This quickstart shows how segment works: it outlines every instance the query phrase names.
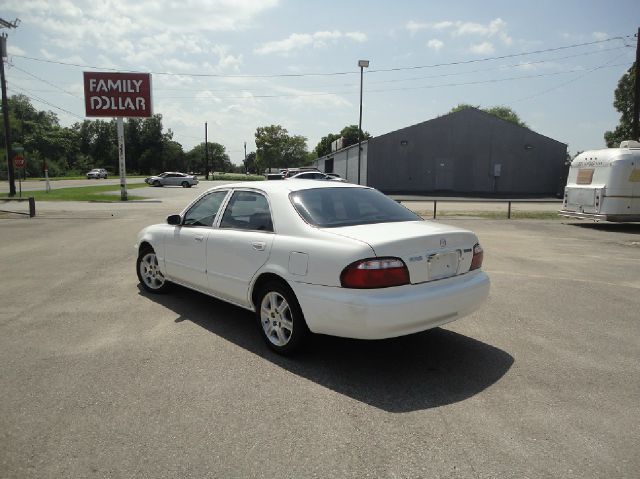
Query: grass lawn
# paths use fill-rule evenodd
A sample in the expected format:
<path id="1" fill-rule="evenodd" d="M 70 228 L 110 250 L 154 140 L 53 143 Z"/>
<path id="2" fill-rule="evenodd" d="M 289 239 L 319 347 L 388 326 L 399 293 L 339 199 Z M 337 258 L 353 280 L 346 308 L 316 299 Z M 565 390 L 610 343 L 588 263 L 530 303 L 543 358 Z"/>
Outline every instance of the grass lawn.
<path id="1" fill-rule="evenodd" d="M 49 181 L 70 180 L 87 180 L 86 176 L 64 176 L 60 177 L 49 177 Z M 22 181 L 45 181 L 45 177 L 31 177 L 26 179 Z M 127 178 L 147 178 L 149 175 L 127 175 Z M 109 175 L 109 179 L 118 179 L 120 175 Z M 16 182 L 19 180 L 16 176 Z M 99 179 L 95 181 L 100 181 Z"/>
<path id="2" fill-rule="evenodd" d="M 34 197 L 36 201 L 102 201 L 117 202 L 121 201 L 119 195 L 114 195 L 113 193 L 105 194 L 109 192 L 120 192 L 120 185 L 97 185 L 95 186 L 77 187 L 53 189 L 49 192 L 41 191 L 22 191 L 22 198 Z M 135 200 L 144 199 L 146 198 L 130 195 L 129 191 L 133 189 L 148 187 L 146 184 L 127 184 L 128 200 Z"/>

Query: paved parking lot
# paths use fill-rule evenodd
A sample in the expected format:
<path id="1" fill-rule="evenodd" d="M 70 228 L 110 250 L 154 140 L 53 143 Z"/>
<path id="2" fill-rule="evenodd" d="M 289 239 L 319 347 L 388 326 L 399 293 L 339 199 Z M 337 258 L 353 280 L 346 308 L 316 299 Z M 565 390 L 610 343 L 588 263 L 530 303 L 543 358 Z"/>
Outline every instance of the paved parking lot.
<path id="1" fill-rule="evenodd" d="M 137 287 L 133 244 L 138 229 L 176 212 L 203 188 L 148 189 L 155 202 L 124 204 L 38 203 L 38 217 L 0 219 L 0 363 L 0 476 L 13 478 L 82 477 L 452 477 L 637 477 L 640 461 L 640 225 L 595 225 L 561 221 L 446 220 L 477 232 L 485 249 L 485 269 L 492 278 L 492 292 L 486 305 L 474 315 L 430 332 L 394 340 L 370 342 L 319 337 L 295 360 L 273 356 L 263 344 L 250 313 L 183 288 L 163 297 L 148 296 Z"/>

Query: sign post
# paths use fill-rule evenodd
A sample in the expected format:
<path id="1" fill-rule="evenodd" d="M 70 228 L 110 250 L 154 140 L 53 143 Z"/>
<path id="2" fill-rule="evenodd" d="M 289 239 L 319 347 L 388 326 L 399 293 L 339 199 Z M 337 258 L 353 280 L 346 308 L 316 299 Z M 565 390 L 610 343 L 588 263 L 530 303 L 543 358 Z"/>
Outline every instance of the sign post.
<path id="1" fill-rule="evenodd" d="M 147 118 L 152 116 L 151 83 L 151 75 L 146 73 L 84 72 L 85 108 L 87 117 L 117 117 L 118 155 L 121 195 L 121 201 L 127 201 L 126 178 L 126 165 L 123 118 L 128 117 Z"/>
<path id="2" fill-rule="evenodd" d="M 119 168 L 120 179 L 121 201 L 127 201 L 126 178 L 126 170 L 125 151 L 124 130 L 123 119 L 120 115 L 117 119 L 117 128 L 118 146 Z"/>
<path id="3" fill-rule="evenodd" d="M 16 154 L 13 158 L 14 167 L 17 169 L 22 170 L 22 175 L 20 174 L 18 174 L 19 186 L 19 197 L 21 197 L 21 184 L 22 176 L 23 174 L 24 175 L 25 160 L 24 156 L 20 154 Z"/>

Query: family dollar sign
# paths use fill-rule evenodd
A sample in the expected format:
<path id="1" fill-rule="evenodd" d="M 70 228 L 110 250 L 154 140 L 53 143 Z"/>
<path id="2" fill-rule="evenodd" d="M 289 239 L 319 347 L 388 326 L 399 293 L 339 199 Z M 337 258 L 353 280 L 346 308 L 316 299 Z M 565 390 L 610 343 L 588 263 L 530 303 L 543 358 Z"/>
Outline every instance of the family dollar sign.
<path id="1" fill-rule="evenodd" d="M 147 73 L 123 73 L 101 72 L 84 72 L 85 109 L 87 117 L 152 117 L 151 85 L 151 75 Z"/>

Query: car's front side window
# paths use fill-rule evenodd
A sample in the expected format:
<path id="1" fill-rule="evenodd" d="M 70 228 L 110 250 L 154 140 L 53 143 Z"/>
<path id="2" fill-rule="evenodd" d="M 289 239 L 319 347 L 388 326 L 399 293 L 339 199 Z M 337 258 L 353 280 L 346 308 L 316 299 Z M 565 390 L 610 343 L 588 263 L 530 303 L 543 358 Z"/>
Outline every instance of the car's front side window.
<path id="1" fill-rule="evenodd" d="M 247 230 L 273 232 L 273 225 L 269 205 L 267 199 L 260 193 L 248 191 L 235 191 L 226 208 L 220 224 L 220 228 L 240 229 Z"/>
<path id="2" fill-rule="evenodd" d="M 196 202 L 186 213 L 183 220 L 183 225 L 188 226 L 205 226 L 210 227 L 213 223 L 222 203 L 227 195 L 226 189 L 221 191 L 216 191 L 205 196 Z"/>

